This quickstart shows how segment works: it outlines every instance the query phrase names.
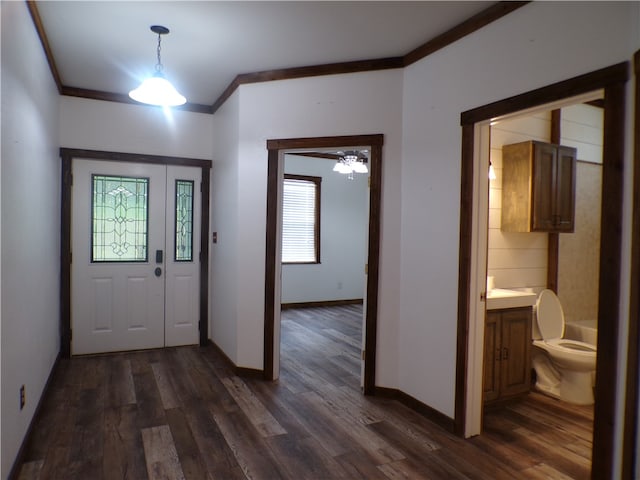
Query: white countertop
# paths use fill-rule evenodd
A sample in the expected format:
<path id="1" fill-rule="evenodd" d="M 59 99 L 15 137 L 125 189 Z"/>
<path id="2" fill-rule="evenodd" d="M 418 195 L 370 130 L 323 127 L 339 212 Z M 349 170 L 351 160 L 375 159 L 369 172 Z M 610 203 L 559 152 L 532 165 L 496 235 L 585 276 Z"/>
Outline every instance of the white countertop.
<path id="1" fill-rule="evenodd" d="M 495 288 L 487 292 L 486 306 L 487 310 L 503 309 L 510 308 L 529 307 L 535 305 L 538 296 L 532 292 L 528 292 L 496 288 Z"/>

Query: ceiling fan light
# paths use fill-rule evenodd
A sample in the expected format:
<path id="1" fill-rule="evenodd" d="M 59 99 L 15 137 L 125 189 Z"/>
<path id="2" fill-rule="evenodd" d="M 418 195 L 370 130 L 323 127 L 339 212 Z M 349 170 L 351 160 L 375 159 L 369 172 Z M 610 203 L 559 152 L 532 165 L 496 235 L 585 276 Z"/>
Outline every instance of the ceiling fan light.
<path id="1" fill-rule="evenodd" d="M 341 161 L 337 161 L 333 169 L 333 170 L 342 174 L 347 174 L 352 173 L 352 168 L 348 165 Z"/>
<path id="2" fill-rule="evenodd" d="M 156 72 L 152 77 L 145 79 L 139 87 L 129 92 L 130 98 L 139 102 L 152 105 L 165 106 L 169 107 L 182 105 L 186 103 L 186 98 L 178 92 L 175 88 L 164 76 L 161 72 Z"/>
<path id="3" fill-rule="evenodd" d="M 355 173 L 368 173 L 368 169 L 366 164 L 364 162 L 360 161 L 356 161 L 351 164 L 351 167 Z"/>

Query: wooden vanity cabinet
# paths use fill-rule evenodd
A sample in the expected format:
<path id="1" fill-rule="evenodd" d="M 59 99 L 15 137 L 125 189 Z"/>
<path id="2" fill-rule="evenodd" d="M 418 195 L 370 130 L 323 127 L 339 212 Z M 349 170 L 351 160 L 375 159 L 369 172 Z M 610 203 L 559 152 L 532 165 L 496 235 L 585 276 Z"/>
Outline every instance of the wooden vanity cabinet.
<path id="1" fill-rule="evenodd" d="M 570 233 L 574 231 L 576 156 L 575 148 L 534 141 L 527 141 L 510 145 L 504 145 L 502 149 L 502 188 L 501 227 L 502 231 L 521 232 L 541 232 Z"/>
<path id="2" fill-rule="evenodd" d="M 484 362 L 483 399 L 485 404 L 525 394 L 530 391 L 531 373 L 531 351 L 532 335 L 531 331 L 532 313 L 532 307 L 523 307 L 498 310 L 488 310 L 486 316 L 484 342 Z"/>

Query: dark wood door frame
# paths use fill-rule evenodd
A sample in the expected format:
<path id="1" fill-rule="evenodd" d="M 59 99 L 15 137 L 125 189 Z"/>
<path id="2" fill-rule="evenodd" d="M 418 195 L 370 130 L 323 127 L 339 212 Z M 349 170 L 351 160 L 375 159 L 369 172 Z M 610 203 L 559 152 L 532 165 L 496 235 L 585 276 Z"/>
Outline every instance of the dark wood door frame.
<path id="1" fill-rule="evenodd" d="M 273 381 L 275 321 L 275 304 L 276 270 L 278 198 L 279 160 L 281 154 L 286 150 L 332 148 L 342 149 L 347 147 L 370 146 L 370 163 L 371 167 L 369 197 L 368 258 L 368 272 L 366 290 L 367 294 L 366 303 L 364 369 L 364 394 L 373 396 L 375 388 L 378 288 L 381 207 L 381 175 L 383 134 L 284 139 L 267 140 L 268 157 L 266 250 L 265 273 L 264 362 L 264 379 Z"/>
<path id="2" fill-rule="evenodd" d="M 198 167 L 202 169 L 200 261 L 199 275 L 200 279 L 199 304 L 200 311 L 199 328 L 199 337 L 200 345 L 204 347 L 208 342 L 208 274 L 209 252 L 208 248 L 209 216 L 209 201 L 211 161 L 179 157 L 162 156 L 77 149 L 61 148 L 60 155 L 62 163 L 61 176 L 61 249 L 60 259 L 61 275 L 60 300 L 60 353 L 63 358 L 70 358 L 72 335 L 71 326 L 71 209 L 72 165 L 74 160 L 80 161 L 85 159 L 118 162 L 141 163 Z"/>
<path id="3" fill-rule="evenodd" d="M 458 298 L 458 323 L 455 408 L 455 427 L 458 434 L 463 434 L 465 425 L 469 314 L 471 302 L 469 295 L 471 281 L 472 229 L 472 206 L 474 202 L 473 176 L 474 168 L 474 128 L 476 123 L 583 94 L 604 89 L 604 109 L 602 204 L 598 322 L 598 351 L 596 373 L 597 379 L 608 379 L 596 383 L 595 394 L 592 471 L 592 478 L 607 479 L 612 477 L 614 461 L 616 391 L 610 385 L 616 385 L 618 352 L 619 310 L 622 228 L 625 111 L 625 87 L 629 74 L 628 61 L 461 113 L 462 137 L 461 205 Z"/>
<path id="4" fill-rule="evenodd" d="M 637 462 L 636 453 L 638 446 L 640 433 L 637 429 L 638 421 L 638 401 L 639 397 L 638 386 L 638 379 L 640 367 L 640 227 L 640 50 L 634 54 L 635 92 L 635 100 L 633 153 L 634 157 L 633 182 L 632 236 L 631 245 L 632 250 L 631 258 L 629 322 L 628 349 L 627 354 L 626 399 L 624 423 L 622 466 L 622 479 L 636 479 L 639 466 Z"/>

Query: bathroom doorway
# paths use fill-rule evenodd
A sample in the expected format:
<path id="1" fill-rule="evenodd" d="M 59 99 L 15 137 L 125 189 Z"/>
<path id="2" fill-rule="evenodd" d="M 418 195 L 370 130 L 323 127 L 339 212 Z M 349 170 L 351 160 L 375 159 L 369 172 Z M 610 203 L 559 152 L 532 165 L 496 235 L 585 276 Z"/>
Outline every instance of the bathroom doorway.
<path id="1" fill-rule="evenodd" d="M 617 348 L 619 313 L 620 244 L 621 240 L 625 86 L 628 76 L 628 64 L 624 63 L 465 112 L 461 115 L 462 131 L 462 166 L 458 341 L 455 424 L 458 432 L 468 437 L 481 432 L 482 386 L 474 366 L 482 363 L 483 325 L 479 320 L 484 312 L 478 305 L 484 302 L 486 287 L 486 264 L 477 259 L 482 256 L 482 237 L 486 238 L 486 218 L 477 206 L 488 194 L 487 176 L 489 167 L 488 153 L 482 151 L 481 145 L 487 146 L 491 122 L 518 114 L 546 109 L 553 110 L 565 105 L 590 100 L 602 90 L 604 94 L 604 134 L 602 198 L 602 214 L 598 296 L 598 360 L 596 368 L 597 378 L 615 379 L 617 375 Z M 618 392 L 611 388 L 612 381 L 596 383 L 595 395 L 592 476 L 606 479 L 612 472 L 616 397 Z M 484 182 L 479 181 L 480 176 L 484 176 Z"/>

